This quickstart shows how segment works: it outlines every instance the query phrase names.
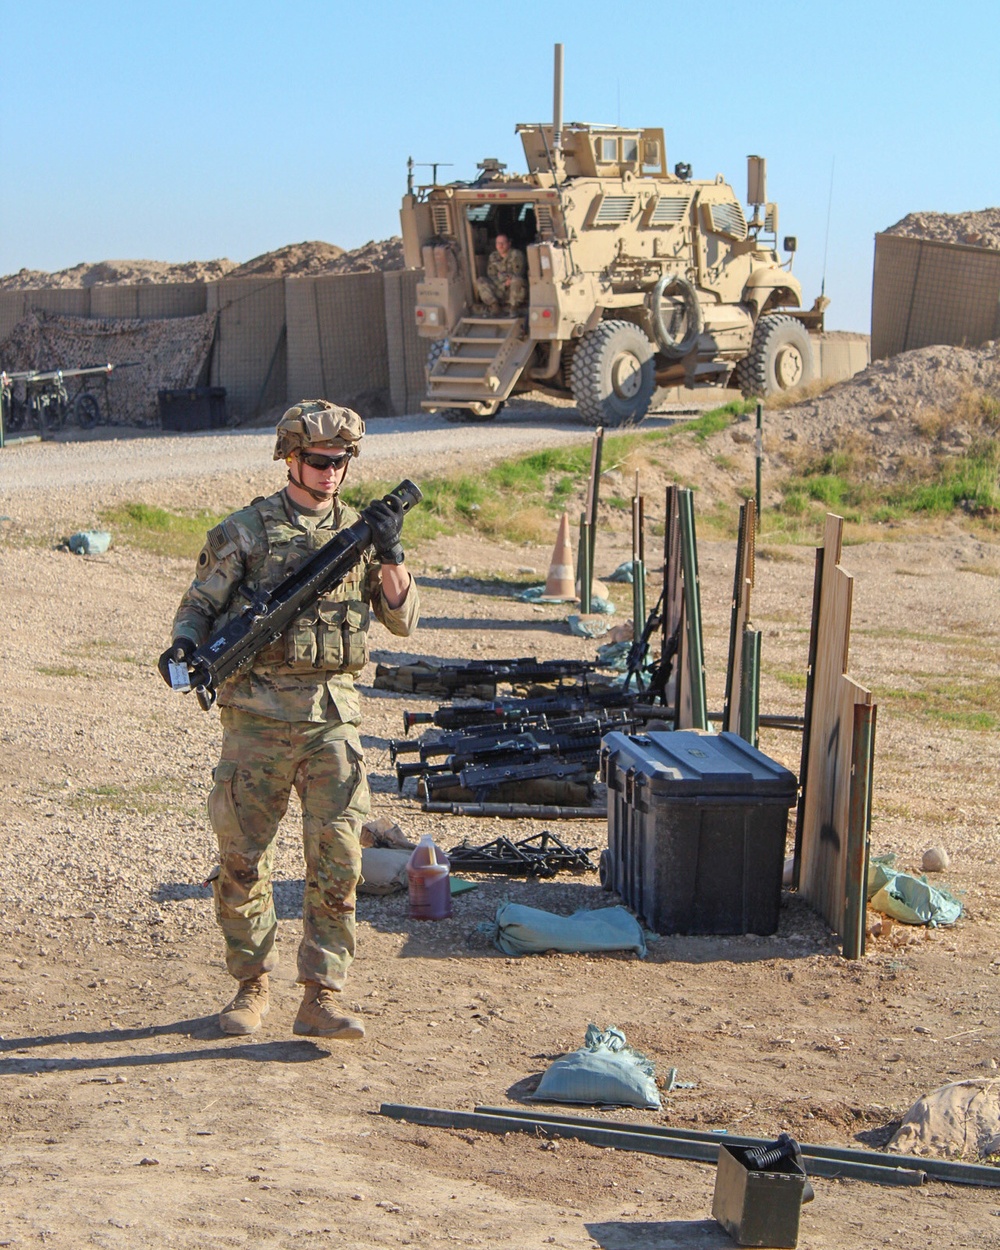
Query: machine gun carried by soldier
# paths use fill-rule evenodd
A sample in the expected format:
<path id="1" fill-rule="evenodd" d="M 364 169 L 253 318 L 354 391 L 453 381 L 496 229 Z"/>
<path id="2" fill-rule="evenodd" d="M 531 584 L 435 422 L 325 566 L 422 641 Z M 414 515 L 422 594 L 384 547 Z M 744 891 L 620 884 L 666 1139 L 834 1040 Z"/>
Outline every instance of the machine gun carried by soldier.
<path id="1" fill-rule="evenodd" d="M 186 661 L 172 658 L 167 651 L 158 664 L 161 677 L 175 690 L 185 691 L 194 688 L 202 708 L 207 711 L 216 700 L 219 683 L 250 666 L 260 650 L 278 638 L 298 615 L 343 581 L 372 542 L 372 531 L 366 518 L 367 509 L 362 511 L 358 521 L 335 534 L 331 540 L 271 591 L 257 590 L 243 609 L 193 652 Z M 404 480 L 384 498 L 401 506 L 404 514 L 423 498 L 420 490 L 412 481 Z"/>

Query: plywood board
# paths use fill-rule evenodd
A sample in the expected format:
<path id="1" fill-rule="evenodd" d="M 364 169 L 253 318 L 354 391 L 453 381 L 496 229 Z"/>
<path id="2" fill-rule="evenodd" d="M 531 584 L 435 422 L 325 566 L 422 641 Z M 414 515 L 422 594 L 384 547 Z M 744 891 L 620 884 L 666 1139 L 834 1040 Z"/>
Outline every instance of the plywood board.
<path id="1" fill-rule="evenodd" d="M 823 570 L 817 617 L 807 776 L 802 827 L 799 884 L 802 894 L 838 933 L 843 927 L 847 865 L 847 838 L 855 704 L 872 704 L 871 693 L 846 676 L 849 654 L 853 578 L 838 565 L 842 547 L 843 520 L 830 514 L 825 528 Z"/>

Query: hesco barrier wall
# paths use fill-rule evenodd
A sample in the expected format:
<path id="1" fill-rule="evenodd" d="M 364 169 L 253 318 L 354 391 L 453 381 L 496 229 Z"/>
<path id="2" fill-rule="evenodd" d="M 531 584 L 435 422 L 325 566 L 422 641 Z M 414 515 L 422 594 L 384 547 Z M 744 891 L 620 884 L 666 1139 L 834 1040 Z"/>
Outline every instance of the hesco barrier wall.
<path id="1" fill-rule="evenodd" d="M 882 359 L 904 351 L 934 344 L 975 346 L 1000 336 L 1000 251 L 896 235 L 878 234 L 875 241 L 872 306 L 871 359 Z"/>
<path id="2" fill-rule="evenodd" d="M 268 408 L 286 401 L 287 339 L 285 316 L 285 278 L 252 278 L 224 279 L 206 285 L 207 311 L 218 313 L 211 372 L 211 385 L 226 387 L 228 415 L 238 421 L 248 419 Z"/>
<path id="3" fill-rule="evenodd" d="M 287 398 L 328 397 L 356 408 L 365 418 L 391 416 L 389 352 L 387 342 L 382 273 L 373 273 L 285 279 L 285 294 L 288 339 Z"/>
<path id="4" fill-rule="evenodd" d="M 429 340 L 419 338 L 413 313 L 421 270 L 400 270 L 309 278 L 251 278 L 202 283 L 113 285 L 0 292 L 0 343 L 35 310 L 92 319 L 164 320 L 210 313 L 217 317 L 211 352 L 211 385 L 226 388 L 228 415 L 237 422 L 251 420 L 265 410 L 302 398 L 324 396 L 355 406 L 366 418 L 418 412 L 425 386 L 425 369 Z M 819 374 L 832 380 L 848 377 L 866 367 L 869 357 L 866 336 L 831 334 L 812 337 Z M 911 261 L 915 258 L 914 240 L 879 235 L 875 264 L 894 276 L 897 291 L 925 290 L 914 265 L 890 264 L 894 250 Z M 993 261 L 996 270 L 990 309 L 995 319 L 997 285 L 1000 281 L 1000 252 L 926 244 L 963 256 L 963 263 Z M 661 402 L 685 397 L 672 391 L 658 394 Z M 66 360 L 64 368 L 103 362 Z M 159 384 L 150 374 L 151 403 Z M 119 353 L 111 356 L 116 362 L 130 358 Z M 934 338 L 920 342 L 963 341 Z M 11 361 L 0 360 L 0 367 L 11 368 Z M 134 373 L 133 388 L 143 373 Z M 883 282 L 883 298 L 890 287 Z"/>
<path id="5" fill-rule="evenodd" d="M 425 370 L 429 341 L 418 336 L 414 311 L 416 303 L 416 288 L 424 274 L 419 270 L 397 270 L 384 273 L 384 292 L 385 320 L 388 350 L 389 385 L 393 411 L 398 415 L 419 411 L 420 402 L 424 394 L 426 382 Z"/>
<path id="6" fill-rule="evenodd" d="M 0 341 L 6 338 L 18 323 L 24 319 L 33 309 L 67 315 L 90 316 L 90 288 L 51 288 L 0 292 Z"/>
<path id="7" fill-rule="evenodd" d="M 205 282 L 126 285 L 98 285 L 90 288 L 90 316 L 158 319 L 198 315 L 207 311 L 207 295 Z"/>
<path id="8" fill-rule="evenodd" d="M 844 380 L 864 370 L 870 362 L 869 336 L 850 332 L 827 332 L 811 336 L 816 358 L 817 374 L 826 381 L 833 382 Z"/>

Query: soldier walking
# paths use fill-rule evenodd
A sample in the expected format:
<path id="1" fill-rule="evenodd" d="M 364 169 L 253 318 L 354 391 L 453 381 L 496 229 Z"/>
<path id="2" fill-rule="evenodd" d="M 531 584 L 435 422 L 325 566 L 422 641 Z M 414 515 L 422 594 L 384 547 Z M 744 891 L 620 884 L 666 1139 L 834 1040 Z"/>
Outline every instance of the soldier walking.
<path id="1" fill-rule="evenodd" d="M 371 807 L 360 733 L 360 702 L 353 680 L 369 659 L 367 633 L 372 613 L 393 635 L 410 636 L 419 620 L 419 594 L 405 566 L 401 543 L 402 511 L 390 497 L 365 509 L 374 544 L 343 582 L 296 618 L 279 639 L 259 652 L 250 668 L 223 681 L 218 694 L 224 738 L 207 809 L 219 845 L 220 867 L 213 883 L 216 917 L 224 935 L 227 967 L 240 988 L 218 1017 L 221 1029 L 228 1034 L 253 1034 L 269 1009 L 268 974 L 277 964 L 271 877 L 276 832 L 294 785 L 302 806 L 305 871 L 302 938 L 298 951 L 298 977 L 305 992 L 292 1029 L 295 1034 L 344 1039 L 364 1037 L 364 1023 L 341 1006 L 341 996 L 355 951 L 355 903 L 361 863 L 360 828 Z M 302 400 L 278 421 L 274 457 L 289 466 L 285 488 L 230 515 L 210 532 L 174 620 L 171 648 L 160 658 L 161 672 L 170 658 L 181 662 L 242 607 L 254 590 L 271 590 L 337 533 L 360 518 L 339 496 L 351 458 L 358 455 L 366 426 L 357 413 L 324 400 Z"/>

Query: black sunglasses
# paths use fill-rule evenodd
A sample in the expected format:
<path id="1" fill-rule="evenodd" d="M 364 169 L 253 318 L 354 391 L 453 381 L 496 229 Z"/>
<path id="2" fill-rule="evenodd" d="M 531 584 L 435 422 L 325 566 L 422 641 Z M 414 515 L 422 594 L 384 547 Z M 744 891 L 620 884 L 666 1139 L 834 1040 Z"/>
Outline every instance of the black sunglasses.
<path id="1" fill-rule="evenodd" d="M 322 471 L 330 468 L 339 469 L 350 459 L 350 455 L 346 453 L 331 456 L 323 455 L 318 453 L 302 451 L 300 457 L 302 463 L 316 470 Z"/>

